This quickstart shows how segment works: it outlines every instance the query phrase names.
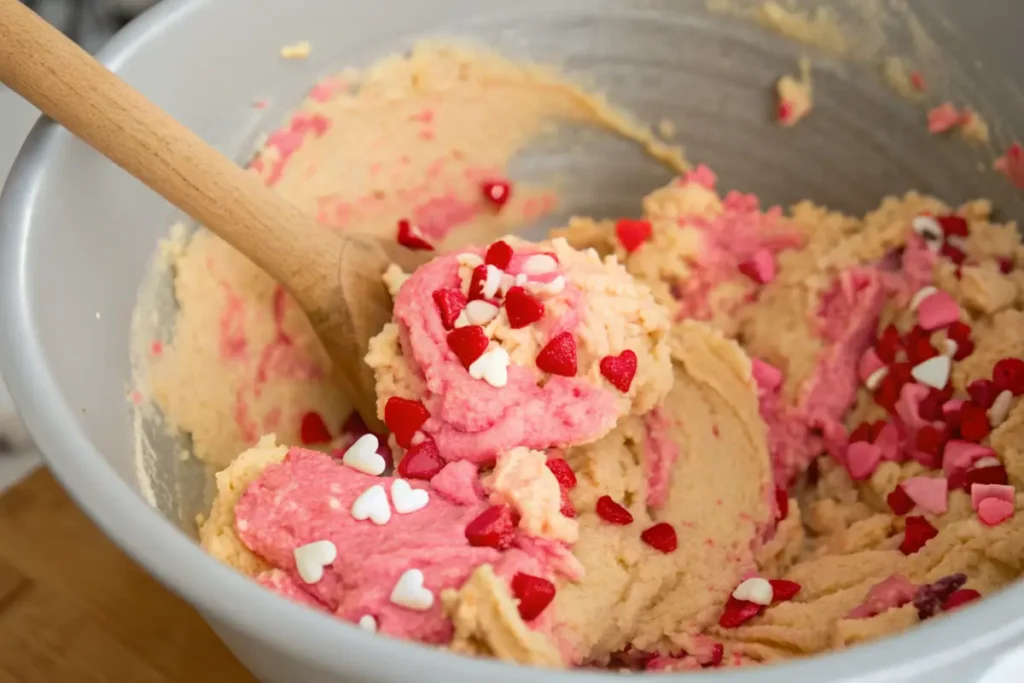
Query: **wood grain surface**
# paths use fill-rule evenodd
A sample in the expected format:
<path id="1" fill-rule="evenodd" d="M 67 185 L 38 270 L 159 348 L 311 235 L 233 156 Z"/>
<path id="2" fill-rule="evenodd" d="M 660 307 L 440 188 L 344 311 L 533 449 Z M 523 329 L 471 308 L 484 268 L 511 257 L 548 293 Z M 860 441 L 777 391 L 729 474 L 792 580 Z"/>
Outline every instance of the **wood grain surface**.
<path id="1" fill-rule="evenodd" d="M 154 580 L 103 535 L 74 504 L 46 470 L 40 470 L 0 497 L 0 683 L 255 683 L 255 679 L 235 659 L 193 609 Z"/>

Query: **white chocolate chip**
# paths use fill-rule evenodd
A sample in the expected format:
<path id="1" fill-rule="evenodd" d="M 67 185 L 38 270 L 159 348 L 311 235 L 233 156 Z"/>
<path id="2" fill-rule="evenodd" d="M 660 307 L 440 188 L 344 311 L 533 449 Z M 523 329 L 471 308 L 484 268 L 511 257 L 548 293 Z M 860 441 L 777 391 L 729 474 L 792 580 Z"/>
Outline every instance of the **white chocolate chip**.
<path id="1" fill-rule="evenodd" d="M 460 266 L 464 266 L 471 270 L 484 263 L 484 260 L 478 255 L 471 253 L 461 253 L 456 256 L 456 261 Z"/>
<path id="2" fill-rule="evenodd" d="M 460 328 L 465 327 L 470 325 L 471 323 L 466 312 L 465 307 L 458 315 L 454 324 L 454 328 Z"/>
<path id="3" fill-rule="evenodd" d="M 383 280 L 392 298 L 396 297 L 401 287 L 409 277 L 400 267 L 395 264 L 389 264 L 383 276 Z"/>
<path id="4" fill-rule="evenodd" d="M 536 254 L 526 259 L 522 268 L 523 272 L 529 275 L 533 275 L 542 274 L 555 271 L 558 267 L 557 261 L 551 256 L 547 254 Z"/>
<path id="5" fill-rule="evenodd" d="M 1012 392 L 1008 390 L 1003 390 L 996 397 L 992 405 L 987 412 L 992 428 L 998 427 L 1005 421 L 1009 413 L 1012 403 L 1014 397 Z"/>
<path id="6" fill-rule="evenodd" d="M 408 482 L 402 479 L 395 479 L 392 484 L 391 491 L 391 498 L 395 511 L 401 514 L 407 514 L 421 509 L 427 505 L 429 501 L 429 495 L 427 490 L 423 489 L 413 489 Z"/>
<path id="7" fill-rule="evenodd" d="M 485 298 L 492 298 L 497 294 L 501 281 L 502 271 L 492 265 L 487 265 L 485 282 L 482 285 L 482 293 Z"/>
<path id="8" fill-rule="evenodd" d="M 769 581 L 763 578 L 757 577 L 753 577 L 741 582 L 732 593 L 732 597 L 738 600 L 745 600 L 760 605 L 766 606 L 772 603 L 774 596 L 774 591 Z"/>
<path id="9" fill-rule="evenodd" d="M 937 252 L 940 251 L 944 238 L 944 234 L 940 225 L 936 219 L 930 216 L 918 215 L 912 221 L 912 229 L 923 238 L 930 250 Z"/>
<path id="10" fill-rule="evenodd" d="M 376 619 L 371 615 L 365 615 L 359 619 L 358 624 L 360 628 L 371 633 L 376 633 L 378 627 Z"/>
<path id="11" fill-rule="evenodd" d="M 366 489 L 353 503 L 351 513 L 353 518 L 360 521 L 368 519 L 379 526 L 387 523 L 391 517 L 391 509 L 384 487 L 378 484 Z"/>
<path id="12" fill-rule="evenodd" d="M 555 296 L 561 293 L 564 289 L 566 284 L 566 279 L 560 275 L 546 283 L 530 283 L 530 289 L 535 295 L 545 297 Z"/>
<path id="13" fill-rule="evenodd" d="M 871 391 L 875 391 L 888 373 L 888 368 L 883 366 L 879 368 L 866 378 L 864 382 L 865 386 Z"/>
<path id="14" fill-rule="evenodd" d="M 910 300 L 909 307 L 911 311 L 916 311 L 922 302 L 927 298 L 938 292 L 937 288 L 930 286 L 925 286 L 916 292 Z"/>
<path id="15" fill-rule="evenodd" d="M 323 578 L 324 567 L 332 563 L 337 557 L 337 548 L 330 540 L 322 540 L 309 543 L 294 549 L 293 554 L 297 572 L 302 580 L 308 584 L 315 584 Z"/>
<path id="16" fill-rule="evenodd" d="M 508 376 L 507 371 L 510 360 L 507 352 L 499 345 L 487 351 L 469 366 L 469 374 L 475 379 L 482 379 L 492 386 L 497 388 L 504 387 L 507 383 Z"/>
<path id="17" fill-rule="evenodd" d="M 377 476 L 383 473 L 386 467 L 386 463 L 383 457 L 377 453 L 378 445 L 378 438 L 372 434 L 365 434 L 355 441 L 342 456 L 342 464 L 365 474 Z"/>
<path id="18" fill-rule="evenodd" d="M 424 576 L 421 570 L 411 569 L 403 573 L 395 585 L 390 596 L 391 602 L 399 606 L 418 611 L 427 611 L 434 605 L 434 594 L 424 586 Z"/>
<path id="19" fill-rule="evenodd" d="M 501 281 L 499 287 L 499 291 L 503 296 L 507 293 L 510 288 L 514 286 L 515 282 L 515 278 L 511 274 L 503 273 L 501 277 Z"/>
<path id="20" fill-rule="evenodd" d="M 489 302 L 481 300 L 474 300 L 469 302 L 463 310 L 469 323 L 475 325 L 485 325 L 496 317 L 499 309 L 494 305 Z M 459 326 L 457 321 L 455 326 Z"/>
<path id="21" fill-rule="evenodd" d="M 959 348 L 957 342 L 948 338 L 943 341 L 944 350 L 943 348 L 943 355 L 952 358 L 955 356 Z"/>
<path id="22" fill-rule="evenodd" d="M 911 374 L 914 379 L 921 383 L 939 390 L 943 389 L 946 385 L 949 378 L 951 366 L 950 358 L 946 356 L 940 355 L 931 358 L 920 363 L 912 368 Z"/>

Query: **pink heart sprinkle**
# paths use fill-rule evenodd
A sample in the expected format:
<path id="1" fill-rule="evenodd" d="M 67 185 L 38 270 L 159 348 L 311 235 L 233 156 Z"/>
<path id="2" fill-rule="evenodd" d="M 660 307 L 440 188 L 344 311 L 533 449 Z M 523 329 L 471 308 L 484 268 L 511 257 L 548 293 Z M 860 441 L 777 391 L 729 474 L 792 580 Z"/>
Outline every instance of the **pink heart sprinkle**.
<path id="1" fill-rule="evenodd" d="M 940 290 L 922 301 L 917 310 L 918 322 L 925 331 L 932 331 L 946 327 L 959 320 L 960 312 L 959 306 L 953 297 L 947 292 Z"/>
<path id="2" fill-rule="evenodd" d="M 760 388 L 767 392 L 773 392 L 781 386 L 783 377 L 782 371 L 770 364 L 757 358 L 752 358 L 752 374 L 755 381 Z"/>
<path id="3" fill-rule="evenodd" d="M 740 267 L 741 271 L 749 277 L 760 284 L 766 284 L 772 281 L 776 274 L 776 264 L 774 255 L 768 249 L 760 248 L 754 252 L 749 260 L 744 262 Z"/>
<path id="4" fill-rule="evenodd" d="M 946 513 L 948 506 L 948 483 L 946 478 L 936 478 L 919 476 L 906 479 L 900 484 L 907 496 L 918 506 L 923 510 L 937 515 Z"/>
<path id="5" fill-rule="evenodd" d="M 980 504 L 985 500 L 994 498 L 1008 502 L 1012 505 L 1015 501 L 1015 487 L 1008 485 L 986 484 L 975 483 L 971 487 L 971 505 L 973 510 L 980 510 Z"/>
<path id="6" fill-rule="evenodd" d="M 858 376 L 861 381 L 864 382 L 879 369 L 886 365 L 878 356 L 873 346 L 869 347 L 860 358 L 858 365 Z"/>
<path id="7" fill-rule="evenodd" d="M 949 476 L 958 471 L 966 470 L 976 461 L 984 457 L 995 456 L 995 452 L 990 448 L 979 444 L 957 440 L 951 440 L 946 445 L 944 450 L 942 467 L 945 474 Z"/>
<path id="8" fill-rule="evenodd" d="M 878 446 L 864 442 L 856 442 L 849 445 L 846 452 L 847 468 L 853 480 L 866 480 L 876 469 L 882 456 L 882 451 Z"/>
<path id="9" fill-rule="evenodd" d="M 988 498 L 980 502 L 978 510 L 978 516 L 982 523 L 991 527 L 999 524 L 1013 516 L 1014 512 L 1014 504 L 998 498 Z"/>
<path id="10" fill-rule="evenodd" d="M 920 417 L 920 404 L 930 392 L 929 387 L 913 382 L 908 382 L 901 389 L 895 408 L 897 414 L 907 428 L 914 432 L 929 422 Z"/>
<path id="11" fill-rule="evenodd" d="M 900 460 L 900 455 L 899 442 L 900 438 L 898 429 L 895 424 L 891 422 L 887 422 L 879 431 L 874 441 L 874 445 L 880 449 L 882 455 L 882 459 L 888 461 L 896 461 Z"/>

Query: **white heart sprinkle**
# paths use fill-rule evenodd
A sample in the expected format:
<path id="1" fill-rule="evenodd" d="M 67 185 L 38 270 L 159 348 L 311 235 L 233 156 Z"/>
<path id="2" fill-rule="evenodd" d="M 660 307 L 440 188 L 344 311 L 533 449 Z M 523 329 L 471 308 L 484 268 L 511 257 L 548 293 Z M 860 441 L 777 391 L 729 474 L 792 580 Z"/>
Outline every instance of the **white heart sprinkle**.
<path id="1" fill-rule="evenodd" d="M 359 627 L 371 633 L 376 633 L 378 627 L 376 619 L 371 615 L 364 615 L 358 622 Z"/>
<path id="2" fill-rule="evenodd" d="M 930 286 L 925 286 L 916 292 L 913 296 L 909 304 L 910 311 L 916 311 L 922 302 L 927 298 L 938 292 L 937 288 Z"/>
<path id="3" fill-rule="evenodd" d="M 434 594 L 424 586 L 424 576 L 421 570 L 411 569 L 403 573 L 395 585 L 390 596 L 391 603 L 417 611 L 425 611 L 431 608 L 434 602 Z"/>
<path id="4" fill-rule="evenodd" d="M 309 543 L 294 549 L 293 554 L 297 571 L 301 579 L 308 584 L 315 584 L 322 579 L 325 566 L 331 564 L 337 557 L 337 548 L 330 540 L 322 540 Z"/>
<path id="5" fill-rule="evenodd" d="M 991 456 L 985 456 L 977 460 L 972 464 L 971 469 L 976 469 L 993 466 L 1002 465 L 998 458 Z"/>
<path id="6" fill-rule="evenodd" d="M 770 605 L 774 597 L 774 591 L 769 581 L 763 578 L 757 577 L 753 577 L 741 582 L 732 593 L 732 597 L 738 600 L 744 600 L 765 606 Z"/>
<path id="7" fill-rule="evenodd" d="M 368 519 L 378 525 L 385 525 L 391 518 L 391 510 L 385 490 L 382 485 L 374 485 L 362 493 L 354 502 L 351 509 L 352 518 L 360 521 Z"/>
<path id="8" fill-rule="evenodd" d="M 492 386 L 498 388 L 506 386 L 508 379 L 508 367 L 510 360 L 507 352 L 501 346 L 497 346 L 487 351 L 469 366 L 469 374 L 475 379 L 482 379 Z"/>
<path id="9" fill-rule="evenodd" d="M 912 368 L 911 373 L 913 378 L 921 383 L 939 390 L 943 389 L 946 385 L 949 378 L 951 366 L 950 358 L 946 356 L 940 355 L 931 358 L 920 363 Z"/>
<path id="10" fill-rule="evenodd" d="M 407 514 L 421 509 L 427 505 L 429 500 L 429 495 L 427 490 L 423 489 L 413 489 L 407 481 L 402 479 L 395 479 L 392 484 L 391 491 L 391 498 L 395 511 L 401 514 Z"/>
<path id="11" fill-rule="evenodd" d="M 522 267 L 523 272 L 529 275 L 536 275 L 555 271 L 558 267 L 557 261 L 551 256 L 547 254 L 536 254 L 527 258 Z"/>
<path id="12" fill-rule="evenodd" d="M 365 434 L 358 439 L 347 449 L 342 458 L 342 463 L 347 466 L 366 474 L 377 476 L 383 473 L 386 467 L 386 463 L 383 457 L 377 453 L 378 443 L 377 437 L 372 434 Z"/>
<path id="13" fill-rule="evenodd" d="M 944 347 L 943 354 L 944 355 L 951 358 L 955 356 L 958 350 L 958 345 L 956 341 L 947 338 L 943 342 Z"/>
<path id="14" fill-rule="evenodd" d="M 480 300 L 469 301 L 463 311 L 470 324 L 477 325 L 485 325 L 496 317 L 499 309 L 494 305 L 486 301 Z"/>
<path id="15" fill-rule="evenodd" d="M 457 264 L 472 269 L 484 263 L 484 259 L 475 254 L 469 253 L 462 253 L 456 256 Z"/>
<path id="16" fill-rule="evenodd" d="M 888 368 L 883 366 L 874 371 L 865 381 L 865 385 L 869 390 L 874 391 L 876 390 L 881 382 L 888 373 Z"/>
<path id="17" fill-rule="evenodd" d="M 1012 391 L 1004 390 L 997 395 L 992 405 L 987 412 L 991 426 L 994 428 L 1002 424 L 1006 419 L 1009 413 L 1013 399 Z"/>
<path id="18" fill-rule="evenodd" d="M 502 271 L 492 265 L 487 265 L 485 281 L 482 286 L 482 293 L 485 298 L 492 298 L 497 294 L 501 281 Z"/>
<path id="19" fill-rule="evenodd" d="M 928 216 L 918 215 L 912 221 L 912 229 L 924 239 L 929 249 L 936 252 L 940 250 L 944 239 L 944 234 L 942 228 L 935 218 Z"/>

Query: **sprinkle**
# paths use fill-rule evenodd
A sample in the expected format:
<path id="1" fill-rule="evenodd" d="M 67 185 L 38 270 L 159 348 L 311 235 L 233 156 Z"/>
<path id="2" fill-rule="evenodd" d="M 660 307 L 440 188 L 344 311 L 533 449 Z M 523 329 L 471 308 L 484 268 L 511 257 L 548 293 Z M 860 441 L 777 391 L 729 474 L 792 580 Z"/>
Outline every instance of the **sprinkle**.
<path id="1" fill-rule="evenodd" d="M 1010 390 L 1003 390 L 995 399 L 987 412 L 990 424 L 994 428 L 999 426 L 1007 419 L 1012 403 L 1014 396 Z"/>
<path id="2" fill-rule="evenodd" d="M 539 369 L 547 373 L 570 377 L 575 376 L 577 371 L 576 341 L 570 332 L 563 332 L 551 339 L 540 352 L 536 358 L 536 364 Z"/>
<path id="3" fill-rule="evenodd" d="M 309 411 L 303 415 L 300 427 L 300 440 L 303 445 L 310 445 L 326 443 L 332 441 L 332 436 L 326 424 L 321 416 L 316 411 Z"/>
<path id="4" fill-rule="evenodd" d="M 789 601 L 796 596 L 802 588 L 801 584 L 793 581 L 780 579 L 771 579 L 769 582 L 773 590 L 773 602 Z"/>
<path id="5" fill-rule="evenodd" d="M 966 470 L 981 459 L 994 456 L 995 452 L 991 448 L 979 444 L 961 440 L 951 440 L 945 445 L 943 461 L 943 469 L 947 476 L 951 476 L 956 470 Z"/>
<path id="6" fill-rule="evenodd" d="M 899 516 L 905 515 L 913 508 L 914 504 L 901 485 L 897 485 L 887 496 L 887 502 L 893 513 Z"/>
<path id="7" fill-rule="evenodd" d="M 900 550 L 903 554 L 908 556 L 917 552 L 930 540 L 935 537 L 938 533 L 937 529 L 932 525 L 922 516 L 908 516 L 905 521 L 905 529 L 904 538 L 899 546 Z"/>
<path id="8" fill-rule="evenodd" d="M 425 507 L 429 501 L 429 494 L 427 490 L 423 489 L 413 489 L 406 480 L 398 478 L 392 482 L 391 491 L 391 498 L 395 511 L 401 514 L 408 514 L 419 510 Z"/>
<path id="9" fill-rule="evenodd" d="M 362 629 L 371 633 L 376 633 L 378 628 L 377 620 L 371 615 L 364 615 L 359 619 L 358 626 Z"/>
<path id="10" fill-rule="evenodd" d="M 910 300 L 909 307 L 911 311 L 916 311 L 923 300 L 938 292 L 939 290 L 933 286 L 925 286 L 916 292 Z"/>
<path id="11" fill-rule="evenodd" d="M 497 294 L 501 281 L 502 271 L 492 265 L 486 265 L 486 277 L 481 287 L 481 291 L 484 298 L 492 298 Z"/>
<path id="12" fill-rule="evenodd" d="M 913 597 L 913 604 L 917 608 L 919 619 L 924 620 L 930 618 L 939 612 L 942 606 L 952 593 L 963 586 L 967 580 L 965 573 L 957 573 L 942 578 L 931 584 L 927 584 L 919 587 Z"/>
<path id="13" fill-rule="evenodd" d="M 500 346 L 496 346 L 486 352 L 470 365 L 469 370 L 470 377 L 483 380 L 492 387 L 499 388 L 506 386 L 508 381 L 508 370 L 510 359 L 506 350 Z"/>
<path id="14" fill-rule="evenodd" d="M 675 531 L 671 524 L 664 522 L 660 522 L 648 528 L 641 533 L 641 540 L 649 546 L 663 553 L 670 553 L 675 551 L 678 545 L 677 536 Z"/>
<path id="15" fill-rule="evenodd" d="M 490 323 L 497 315 L 499 310 L 497 306 L 485 300 L 480 299 L 468 302 L 465 308 L 466 319 L 468 324 L 481 326 Z"/>
<path id="16" fill-rule="evenodd" d="M 750 259 L 739 264 L 739 268 L 740 272 L 755 282 L 762 285 L 766 284 L 772 281 L 776 274 L 776 265 L 774 255 L 767 249 L 762 248 L 755 251 Z"/>
<path id="17" fill-rule="evenodd" d="M 394 396 L 389 398 L 385 405 L 384 414 L 384 420 L 385 424 L 395 437 L 397 444 L 403 448 L 407 448 L 411 445 L 413 437 L 431 415 L 421 402 Z"/>
<path id="18" fill-rule="evenodd" d="M 380 476 L 386 468 L 386 461 L 378 452 L 379 442 L 377 437 L 372 434 L 365 434 L 357 439 L 345 452 L 341 459 L 342 464 L 355 470 L 373 476 Z"/>
<path id="19" fill-rule="evenodd" d="M 881 459 L 881 450 L 876 445 L 865 442 L 859 441 L 849 445 L 846 452 L 847 468 L 853 480 L 865 480 L 875 471 Z"/>
<path id="20" fill-rule="evenodd" d="M 637 369 L 637 355 L 631 350 L 627 349 L 617 356 L 606 356 L 601 359 L 599 366 L 602 376 L 623 393 L 628 393 Z"/>
<path id="21" fill-rule="evenodd" d="M 405 454 L 398 465 L 397 472 L 400 477 L 408 479 L 430 480 L 443 468 L 445 464 L 433 439 L 427 438 L 422 441 L 413 445 Z"/>
<path id="22" fill-rule="evenodd" d="M 936 478 L 917 476 L 905 480 L 899 485 L 907 496 L 923 510 L 937 515 L 944 514 L 948 508 L 948 483 L 946 478 Z"/>
<path id="23" fill-rule="evenodd" d="M 966 219 L 961 216 L 954 214 L 946 214 L 935 217 L 941 227 L 945 236 L 950 237 L 967 237 L 969 234 L 969 227 Z"/>
<path id="24" fill-rule="evenodd" d="M 484 259 L 485 264 L 492 265 L 501 270 L 506 270 L 510 263 L 513 253 L 512 247 L 504 241 L 500 240 L 491 244 L 487 250 Z"/>
<path id="25" fill-rule="evenodd" d="M 744 601 L 748 601 L 758 605 L 766 606 L 772 603 L 774 596 L 774 590 L 768 580 L 758 577 L 754 577 L 745 580 L 738 585 L 731 594 L 734 599 Z"/>
<path id="26" fill-rule="evenodd" d="M 951 611 L 963 605 L 978 599 L 982 596 L 977 590 L 971 589 L 961 589 L 954 592 L 947 598 L 942 607 L 943 611 Z"/>
<path id="27" fill-rule="evenodd" d="M 1007 485 L 1000 485 L 980 484 L 976 483 L 971 486 L 970 492 L 972 509 L 978 510 L 982 502 L 987 499 L 994 498 L 1008 502 L 1012 504 L 1015 502 L 1015 487 Z"/>
<path id="28" fill-rule="evenodd" d="M 306 544 L 293 549 L 293 554 L 297 572 L 302 580 L 308 584 L 318 583 L 323 577 L 324 567 L 334 562 L 337 557 L 337 548 L 330 540 L 322 540 Z"/>
<path id="29" fill-rule="evenodd" d="M 444 288 L 433 291 L 432 297 L 439 311 L 443 326 L 448 330 L 451 330 L 455 324 L 460 314 L 467 305 L 467 297 L 460 289 L 452 288 Z"/>
<path id="30" fill-rule="evenodd" d="M 948 381 L 951 368 L 951 363 L 950 358 L 943 356 L 935 356 L 913 367 L 911 371 L 912 377 L 919 382 L 926 385 L 940 390 L 944 388 Z"/>
<path id="31" fill-rule="evenodd" d="M 516 522 L 512 509 L 507 505 L 493 505 L 482 512 L 467 525 L 465 532 L 466 537 L 470 545 L 476 547 L 488 547 L 503 551 L 511 547 L 515 534 Z"/>
<path id="32" fill-rule="evenodd" d="M 631 253 L 635 251 L 644 243 L 650 239 L 653 233 L 652 224 L 648 220 L 626 219 L 621 219 L 616 222 L 615 230 L 617 238 L 627 253 Z"/>
<path id="33" fill-rule="evenodd" d="M 609 495 L 603 495 L 597 500 L 596 507 L 596 511 L 597 515 L 607 522 L 614 525 L 627 525 L 633 523 L 633 516 L 625 507 L 614 501 Z"/>
<path id="34" fill-rule="evenodd" d="M 424 586 L 424 576 L 421 570 L 411 569 L 404 572 L 395 585 L 390 596 L 390 601 L 399 606 L 418 611 L 427 611 L 434 605 L 434 594 Z"/>
<path id="35" fill-rule="evenodd" d="M 518 571 L 513 577 L 510 585 L 513 596 L 517 599 L 519 614 L 524 621 L 531 621 L 539 616 L 555 597 L 556 588 L 552 582 L 544 578 L 531 575 Z"/>
<path id="36" fill-rule="evenodd" d="M 869 347 L 862 355 L 858 363 L 858 377 L 864 382 L 878 370 L 886 366 L 874 348 Z"/>
<path id="37" fill-rule="evenodd" d="M 994 367 L 992 373 L 993 381 L 998 389 L 1011 391 L 1015 397 L 1024 394 L 1024 360 L 1017 358 L 1004 358 L 997 362 Z"/>
<path id="38" fill-rule="evenodd" d="M 520 286 L 514 286 L 507 291 L 504 307 L 510 325 L 513 329 L 520 329 L 538 321 L 543 318 L 545 311 L 544 305 Z"/>
<path id="39" fill-rule="evenodd" d="M 970 469 L 963 475 L 963 483 L 962 488 L 969 493 L 974 484 L 1001 485 L 1008 485 L 1008 474 L 1004 466 L 997 461 L 996 465 L 976 466 Z"/>
<path id="40" fill-rule="evenodd" d="M 961 437 L 969 441 L 978 442 L 987 437 L 991 430 L 991 427 L 987 413 L 985 409 L 971 402 L 965 402 L 962 406 L 959 412 L 960 428 Z"/>
<path id="41" fill-rule="evenodd" d="M 577 484 L 577 479 L 573 470 L 566 460 L 559 458 L 550 458 L 545 462 L 548 469 L 553 473 L 561 488 L 569 490 L 574 489 Z"/>
<path id="42" fill-rule="evenodd" d="M 781 386 L 783 379 L 782 371 L 774 366 L 756 357 L 751 357 L 751 364 L 752 376 L 759 388 L 770 393 L 775 391 Z"/>
<path id="43" fill-rule="evenodd" d="M 358 521 L 369 520 L 379 526 L 384 525 L 391 519 L 391 510 L 385 489 L 379 484 L 366 489 L 353 503 L 351 510 L 352 517 Z"/>
<path id="44" fill-rule="evenodd" d="M 719 619 L 719 626 L 723 628 L 737 628 L 759 614 L 763 608 L 762 606 L 749 601 L 739 600 L 730 596 Z"/>
<path id="45" fill-rule="evenodd" d="M 959 320 L 960 309 L 955 299 L 947 292 L 939 290 L 920 301 L 916 309 L 919 324 L 925 331 L 932 331 L 946 327 Z"/>
<path id="46" fill-rule="evenodd" d="M 510 198 L 511 186 L 509 182 L 502 180 L 486 181 L 481 184 L 481 190 L 483 197 L 497 209 L 502 208 Z"/>
<path id="47" fill-rule="evenodd" d="M 947 357 L 951 358 L 955 358 L 959 349 L 959 346 L 957 342 L 948 338 L 943 340 L 943 345 L 942 354 Z"/>
<path id="48" fill-rule="evenodd" d="M 479 358 L 483 355 L 490 342 L 481 326 L 472 325 L 455 329 L 447 335 L 447 342 L 449 347 L 457 357 L 467 370 Z"/>
<path id="49" fill-rule="evenodd" d="M 911 221 L 912 229 L 924 239 L 930 250 L 937 252 L 941 248 L 944 237 L 943 231 L 939 223 L 932 216 L 918 215 Z"/>
<path id="50" fill-rule="evenodd" d="M 1013 516 L 1014 512 L 1014 503 L 996 498 L 986 498 L 979 504 L 978 511 L 978 516 L 980 521 L 987 526 L 992 527 L 996 526 L 1000 524 Z"/>
<path id="51" fill-rule="evenodd" d="M 465 252 L 466 253 L 461 253 L 456 256 L 456 260 L 459 265 L 469 268 L 476 268 L 479 266 L 484 264 L 484 260 L 478 255 L 473 253 Z"/>
<path id="52" fill-rule="evenodd" d="M 871 391 L 874 392 L 888 373 L 888 368 L 882 367 L 876 370 L 867 377 L 864 382 L 865 386 Z"/>
<path id="53" fill-rule="evenodd" d="M 418 227 L 414 226 L 408 219 L 400 219 L 397 225 L 397 242 L 401 245 L 411 250 L 424 250 L 433 251 L 434 247 L 425 239 Z"/>
<path id="54" fill-rule="evenodd" d="M 546 254 L 535 254 L 526 259 L 522 267 L 522 271 L 529 275 L 538 275 L 556 271 L 559 265 L 553 256 Z"/>

